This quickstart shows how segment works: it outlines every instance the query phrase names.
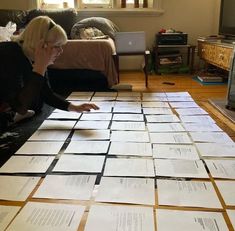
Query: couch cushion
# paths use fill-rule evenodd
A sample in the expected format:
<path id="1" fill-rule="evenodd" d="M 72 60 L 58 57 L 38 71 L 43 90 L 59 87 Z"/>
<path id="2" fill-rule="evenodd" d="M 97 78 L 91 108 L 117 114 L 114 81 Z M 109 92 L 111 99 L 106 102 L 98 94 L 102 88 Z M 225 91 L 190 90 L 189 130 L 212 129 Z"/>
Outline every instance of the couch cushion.
<path id="1" fill-rule="evenodd" d="M 6 26 L 6 24 L 10 21 L 16 23 L 17 27 L 17 29 L 23 28 L 26 22 L 27 18 L 26 19 L 27 12 L 22 10 L 16 10 L 0 9 L 0 26 Z"/>
<path id="2" fill-rule="evenodd" d="M 28 14 L 27 19 L 28 22 L 34 18 L 38 16 L 42 16 L 45 15 L 49 17 L 55 21 L 55 23 L 59 24 L 65 31 L 67 34 L 69 38 L 70 35 L 72 26 L 75 24 L 77 14 L 75 9 L 57 10 L 42 10 L 36 9 L 34 10 L 30 10 Z"/>
<path id="3" fill-rule="evenodd" d="M 111 21 L 108 19 L 101 17 L 91 17 L 82 20 L 78 22 L 72 27 L 71 34 L 71 38 L 74 39 L 81 38 L 80 33 L 81 30 L 79 29 L 86 28 L 96 28 L 101 31 L 104 35 L 107 35 L 113 39 L 116 31 L 119 31 L 118 27 Z"/>

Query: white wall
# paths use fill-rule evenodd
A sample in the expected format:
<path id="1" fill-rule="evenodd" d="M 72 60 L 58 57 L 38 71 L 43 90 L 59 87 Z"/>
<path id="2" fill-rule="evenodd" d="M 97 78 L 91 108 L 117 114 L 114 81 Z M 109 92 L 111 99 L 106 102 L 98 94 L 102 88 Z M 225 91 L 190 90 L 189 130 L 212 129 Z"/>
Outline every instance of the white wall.
<path id="1" fill-rule="evenodd" d="M 14 9 L 25 10 L 29 9 L 31 4 L 31 0 L 2 0 L 0 2 L 0 9 Z M 33 1 L 35 0 L 32 0 Z"/>
<path id="2" fill-rule="evenodd" d="M 162 0 L 163 9 L 166 10 L 164 14 L 160 16 L 140 16 L 122 17 L 118 16 L 109 17 L 113 22 L 117 24 L 122 31 L 137 31 L 142 30 L 146 31 L 147 41 L 147 46 L 151 49 L 154 44 L 155 40 L 155 34 L 162 28 L 171 28 L 188 33 L 188 37 L 189 43 L 193 44 L 197 44 L 197 38 L 200 36 L 205 36 L 219 33 L 218 32 L 219 12 L 220 0 Z M 0 8 L 11 9 L 23 9 L 23 10 L 32 8 L 37 0 L 0 0 Z M 131 69 L 140 68 L 141 60 L 137 58 L 131 58 L 129 57 L 127 66 L 125 58 L 122 58 L 121 63 L 122 69 Z"/>
<path id="3" fill-rule="evenodd" d="M 155 34 L 162 28 L 171 28 L 188 33 L 188 39 L 189 43 L 197 45 L 197 38 L 200 36 L 206 36 L 214 34 L 218 34 L 219 10 L 220 0 L 163 0 L 163 8 L 165 11 L 164 15 L 153 17 L 155 16 L 147 17 L 146 16 L 140 17 L 124 17 L 120 18 L 116 17 L 111 18 L 123 31 L 142 30 L 146 31 L 147 39 L 147 44 L 150 48 L 154 45 L 155 39 Z M 140 68 L 141 61 L 135 61 L 131 62 L 130 58 L 127 66 L 127 58 L 123 58 L 121 63 L 122 69 L 132 69 L 137 62 Z"/>

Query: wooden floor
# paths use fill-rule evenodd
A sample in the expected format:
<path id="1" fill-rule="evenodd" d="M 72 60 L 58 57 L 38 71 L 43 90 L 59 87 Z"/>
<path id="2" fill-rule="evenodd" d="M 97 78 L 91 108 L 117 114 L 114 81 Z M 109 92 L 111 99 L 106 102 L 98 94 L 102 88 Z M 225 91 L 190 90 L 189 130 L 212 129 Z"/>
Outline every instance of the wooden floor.
<path id="1" fill-rule="evenodd" d="M 145 87 L 145 82 L 144 73 L 140 72 L 120 72 L 120 84 L 132 84 L 132 91 L 149 92 L 166 92 L 187 91 L 201 107 L 207 111 L 210 115 L 225 132 L 235 141 L 235 124 L 221 113 L 213 106 L 208 102 L 208 99 L 225 99 L 227 92 L 227 85 L 210 85 L 204 86 L 192 79 L 192 75 L 157 75 L 155 74 L 149 75 L 148 88 Z M 174 85 L 163 84 L 165 82 L 170 83 L 174 83 Z"/>

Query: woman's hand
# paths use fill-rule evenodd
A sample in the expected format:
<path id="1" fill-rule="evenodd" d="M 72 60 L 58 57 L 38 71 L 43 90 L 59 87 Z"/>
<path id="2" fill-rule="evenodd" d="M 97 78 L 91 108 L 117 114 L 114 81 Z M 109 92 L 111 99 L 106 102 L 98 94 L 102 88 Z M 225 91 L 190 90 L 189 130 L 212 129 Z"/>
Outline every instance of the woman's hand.
<path id="1" fill-rule="evenodd" d="M 93 110 L 97 110 L 100 108 L 96 105 L 91 103 L 86 103 L 79 105 L 75 105 L 71 103 L 70 103 L 68 107 L 68 111 L 82 112 L 84 111 L 89 112 L 92 108 Z"/>

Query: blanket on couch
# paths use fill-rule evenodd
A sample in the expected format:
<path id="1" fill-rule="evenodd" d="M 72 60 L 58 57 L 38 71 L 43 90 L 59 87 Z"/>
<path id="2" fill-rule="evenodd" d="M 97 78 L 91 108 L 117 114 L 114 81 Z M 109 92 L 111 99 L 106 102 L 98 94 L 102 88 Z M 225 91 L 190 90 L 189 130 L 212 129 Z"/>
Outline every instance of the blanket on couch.
<path id="1" fill-rule="evenodd" d="M 88 69 L 92 70 L 101 71 L 107 78 L 108 84 L 110 88 L 117 83 L 118 78 L 116 69 L 115 64 L 113 60 L 113 55 L 115 52 L 115 48 L 114 41 L 110 38 L 106 39 L 88 40 L 68 40 L 67 44 L 64 45 L 62 55 L 58 57 L 54 64 L 51 68 L 60 69 L 75 69 L 79 67 L 79 69 Z"/>

